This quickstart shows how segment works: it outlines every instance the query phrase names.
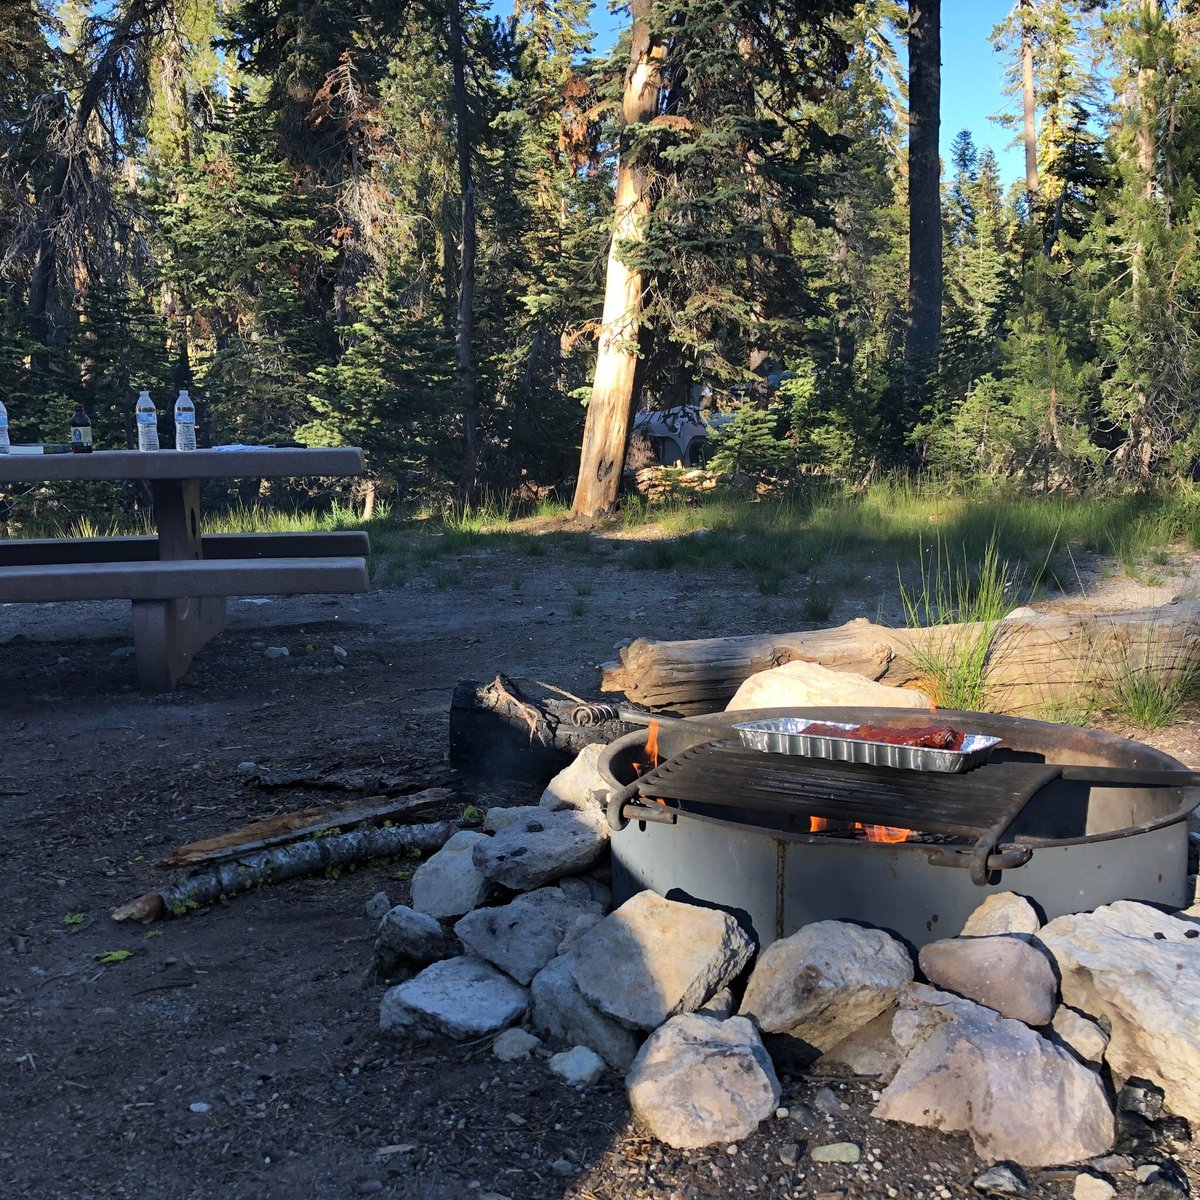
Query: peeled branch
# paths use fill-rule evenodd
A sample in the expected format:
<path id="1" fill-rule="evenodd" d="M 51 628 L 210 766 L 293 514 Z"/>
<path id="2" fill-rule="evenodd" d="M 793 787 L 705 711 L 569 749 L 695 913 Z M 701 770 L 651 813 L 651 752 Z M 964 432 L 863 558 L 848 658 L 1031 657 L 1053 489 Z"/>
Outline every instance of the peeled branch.
<path id="1" fill-rule="evenodd" d="M 392 827 L 367 827 L 332 836 L 320 837 L 271 848 L 212 866 L 179 882 L 140 897 L 112 911 L 113 921 L 150 921 L 187 912 L 259 886 L 322 873 L 372 859 L 390 858 L 415 851 L 423 855 L 440 849 L 459 828 L 457 821 Z"/>

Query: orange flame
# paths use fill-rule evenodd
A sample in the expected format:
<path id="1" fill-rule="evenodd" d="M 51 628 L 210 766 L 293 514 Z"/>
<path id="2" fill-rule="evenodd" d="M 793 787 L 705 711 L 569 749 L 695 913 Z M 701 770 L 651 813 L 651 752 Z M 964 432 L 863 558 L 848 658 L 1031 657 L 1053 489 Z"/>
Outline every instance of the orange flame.
<path id="1" fill-rule="evenodd" d="M 817 816 L 810 816 L 810 824 L 809 833 L 815 833 L 822 832 L 828 828 L 829 824 L 828 819 Z"/>
<path id="2" fill-rule="evenodd" d="M 656 768 L 659 764 L 658 736 L 659 732 L 659 722 L 651 720 L 645 746 L 646 751 L 650 758 L 651 767 Z"/>
<path id="3" fill-rule="evenodd" d="M 865 830 L 867 841 L 874 842 L 892 844 L 903 842 L 908 839 L 912 831 L 906 828 L 877 825 L 864 825 L 856 822 L 854 827 Z"/>

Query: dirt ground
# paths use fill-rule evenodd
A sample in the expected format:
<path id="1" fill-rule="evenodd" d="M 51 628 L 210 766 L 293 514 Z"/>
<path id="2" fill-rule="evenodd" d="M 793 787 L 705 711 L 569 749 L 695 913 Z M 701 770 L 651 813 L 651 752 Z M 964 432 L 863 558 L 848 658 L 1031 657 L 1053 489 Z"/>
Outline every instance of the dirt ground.
<path id="1" fill-rule="evenodd" d="M 611 1075 L 582 1095 L 560 1084 L 539 1057 L 505 1066 L 480 1044 L 383 1038 L 378 1031 L 379 986 L 368 979 L 374 927 L 363 906 L 380 889 L 396 904 L 408 899 L 407 870 L 394 864 L 276 886 L 150 928 L 112 924 L 109 911 L 163 879 L 152 863 L 171 847 L 285 810 L 346 798 L 299 787 L 267 790 L 247 779 L 247 761 L 265 768 L 354 767 L 406 774 L 415 788 L 442 769 L 450 694 L 458 678 L 489 678 L 498 670 L 594 695 L 598 665 L 628 636 L 704 636 L 797 628 L 794 596 L 760 597 L 740 573 L 630 571 L 621 565 L 628 544 L 620 535 L 598 538 L 594 555 L 539 557 L 479 547 L 455 563 L 458 582 L 443 588 L 430 576 L 363 596 L 231 603 L 229 631 L 202 653 L 175 696 L 145 698 L 134 689 L 126 605 L 0 606 L 0 711 L 6 736 L 0 791 L 4 850 L 0 913 L 0 1197 L 45 1200 L 251 1200 L 354 1197 L 562 1199 L 855 1196 L 926 1198 L 974 1195 L 970 1181 L 982 1167 L 965 1139 L 871 1121 L 870 1084 L 783 1075 L 787 1112 L 736 1146 L 679 1153 L 642 1138 L 631 1124 L 620 1078 Z M 830 621 L 888 613 L 895 580 L 866 573 L 839 601 Z M 445 815 L 459 815 L 462 804 L 536 800 L 533 792 L 499 786 L 466 788 Z M 852 1139 L 864 1148 L 860 1166 L 813 1163 L 806 1146 Z M 1200 763 L 1194 721 L 1148 739 Z M 1075 1173 L 1031 1172 L 1031 1194 L 1069 1197 Z M 1127 582 L 1099 578 L 1086 603 L 1098 605 Z M 1188 562 L 1164 590 L 1190 588 Z M 1119 1194 L 1133 1196 L 1133 1176 L 1116 1177 Z M 97 957 L 117 949 L 133 955 L 105 965 Z M 287 647 L 288 657 L 265 657 L 267 647 Z M 1195 1185 L 1197 1158 L 1183 1154 Z"/>

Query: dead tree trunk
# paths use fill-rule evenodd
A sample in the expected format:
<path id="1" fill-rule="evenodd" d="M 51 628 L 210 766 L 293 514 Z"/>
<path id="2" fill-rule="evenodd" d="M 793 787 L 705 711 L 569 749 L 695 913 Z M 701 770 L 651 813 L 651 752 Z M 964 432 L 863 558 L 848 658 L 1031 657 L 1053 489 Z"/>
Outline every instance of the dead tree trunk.
<path id="1" fill-rule="evenodd" d="M 1011 713 L 1045 712 L 1065 701 L 1104 697 L 1118 682 L 1144 672 L 1166 682 L 1192 669 L 1200 659 L 1200 601 L 1118 614 L 1086 615 L 1036 615 L 1027 619 L 1002 621 L 993 626 L 949 625 L 918 629 L 892 629 L 860 619 L 834 629 L 768 635 L 657 642 L 638 640 L 621 650 L 621 661 L 602 666 L 601 691 L 622 692 L 635 704 L 649 710 L 691 714 L 720 710 L 749 675 L 795 660 L 815 662 L 827 668 L 858 673 L 885 684 L 929 686 L 927 661 L 957 653 L 983 635 L 990 638 L 986 679 L 989 710 Z"/>
<path id="2" fill-rule="evenodd" d="M 644 286 L 643 273 L 624 262 L 624 256 L 643 239 L 650 208 L 649 168 L 631 152 L 630 129 L 656 116 L 665 48 L 662 40 L 652 34 L 650 24 L 652 0 L 633 0 L 630 63 L 625 79 L 622 114 L 624 128 L 618 171 L 612 234 L 608 257 L 604 306 L 593 385 L 585 423 L 579 475 L 572 507 L 573 515 L 591 516 L 611 510 L 616 502 L 623 467 L 638 366 L 638 343 Z"/>

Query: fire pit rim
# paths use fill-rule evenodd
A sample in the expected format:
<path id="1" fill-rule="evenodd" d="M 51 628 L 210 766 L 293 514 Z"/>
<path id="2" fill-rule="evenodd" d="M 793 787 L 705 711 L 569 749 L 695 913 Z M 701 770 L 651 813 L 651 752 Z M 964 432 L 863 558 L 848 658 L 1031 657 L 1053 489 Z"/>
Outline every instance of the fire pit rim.
<path id="1" fill-rule="evenodd" d="M 676 732 L 690 723 L 696 726 L 696 745 L 710 738 L 712 724 L 728 725 L 733 734 L 733 722 L 783 716 L 813 717 L 817 719 L 906 725 L 952 723 L 969 728 L 971 732 L 992 732 L 1004 737 L 1004 728 L 1029 732 L 1031 727 L 1055 732 L 1060 741 L 1068 744 L 1081 742 L 1096 749 L 1133 747 L 1133 758 L 1143 757 L 1136 765 L 1154 769 L 1188 771 L 1186 765 L 1167 753 L 1133 739 L 1114 734 L 1028 718 L 954 710 L 940 710 L 935 714 L 909 709 L 865 707 L 809 706 L 805 707 L 756 709 L 700 715 L 681 719 L 664 716 Z M 1093 844 L 1126 838 L 1169 826 L 1187 818 L 1200 801 L 1200 787 L 1161 787 L 1180 794 L 1180 803 L 1166 814 L 1138 824 L 1071 838 L 1048 838 L 1017 834 L 1008 844 L 1034 848 Z M 620 750 L 644 745 L 649 731 L 641 728 L 610 742 L 597 760 L 597 768 L 610 787 L 610 796 L 626 786 L 612 774 L 611 761 Z M 771 830 L 770 837 L 782 840 L 818 844 L 844 844 L 842 839 L 825 837 L 818 833 Z M 886 850 L 901 849 L 929 853 L 931 844 L 917 841 L 878 843 L 863 841 L 854 845 Z M 667 812 L 682 812 L 690 819 L 726 824 L 741 824 L 697 812 L 670 807 Z M 646 814 L 631 819 L 663 822 L 663 809 L 644 806 Z"/>

